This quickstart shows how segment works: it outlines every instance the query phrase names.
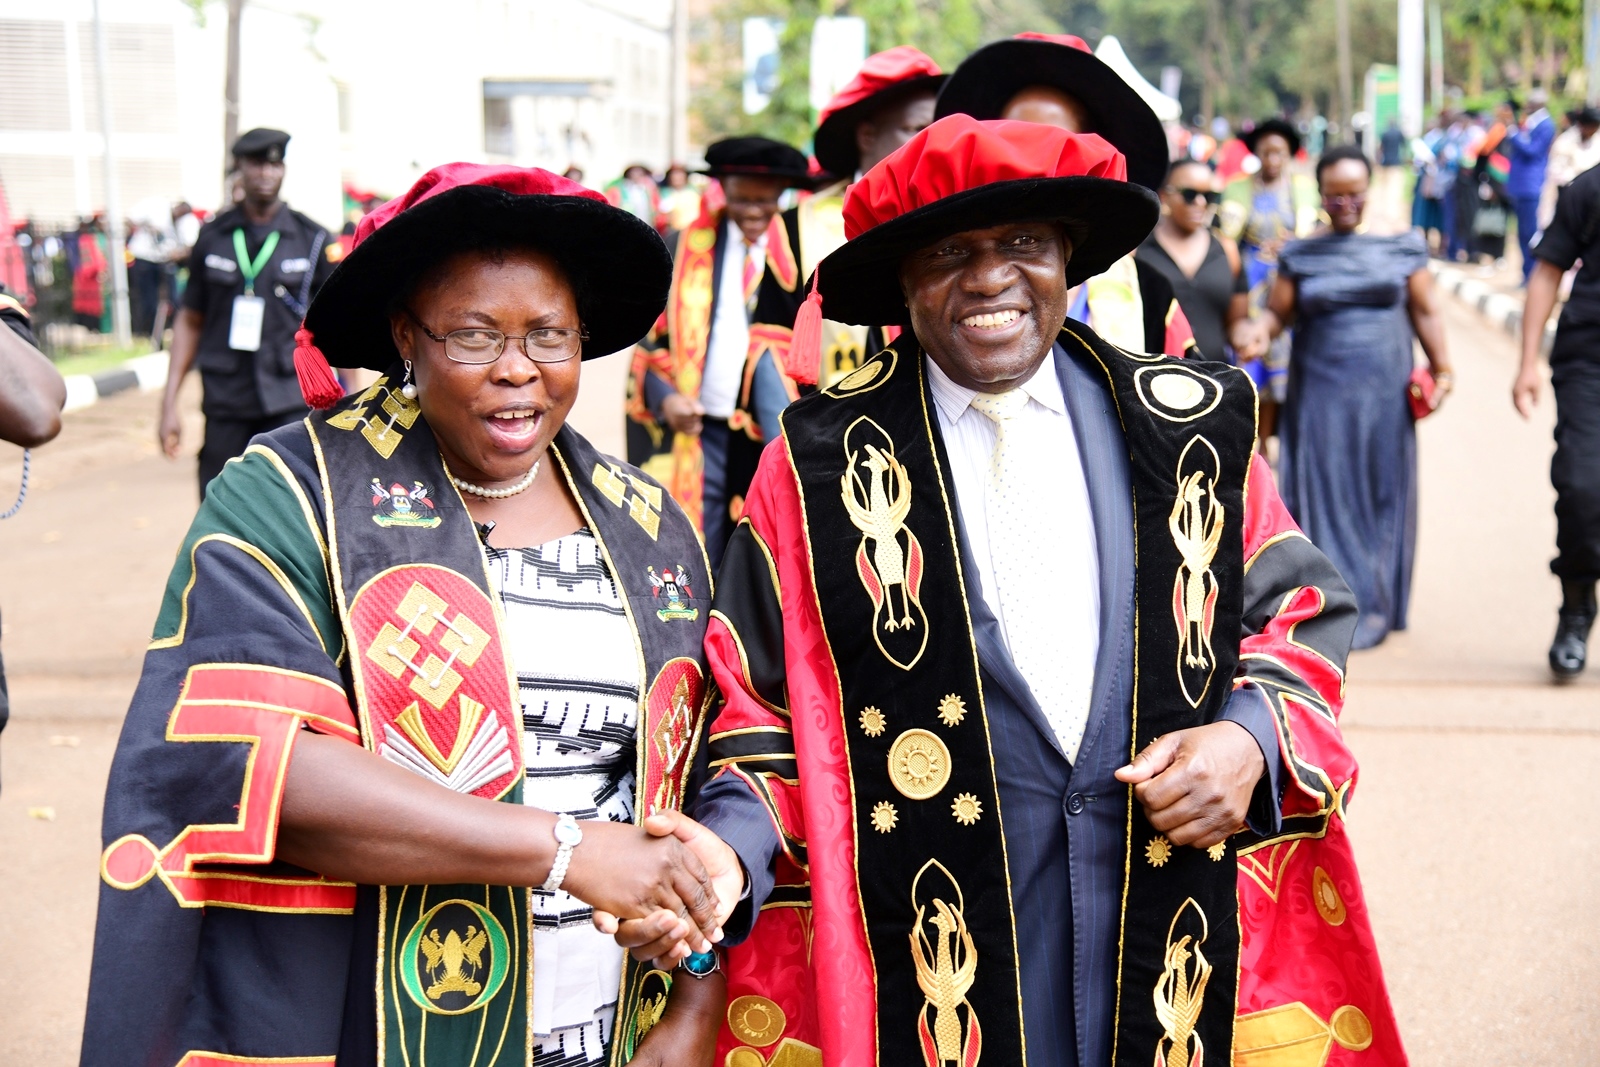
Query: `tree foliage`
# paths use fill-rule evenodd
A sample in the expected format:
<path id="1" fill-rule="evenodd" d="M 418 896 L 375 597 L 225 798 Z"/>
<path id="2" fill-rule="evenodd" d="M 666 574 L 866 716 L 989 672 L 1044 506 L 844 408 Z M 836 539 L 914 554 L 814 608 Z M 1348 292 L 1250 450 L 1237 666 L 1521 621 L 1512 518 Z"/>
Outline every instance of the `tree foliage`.
<path id="1" fill-rule="evenodd" d="M 815 18 L 826 13 L 866 18 L 871 51 L 908 43 L 922 48 L 949 70 L 979 44 L 1023 30 L 1074 33 L 1095 46 L 1105 34 L 1116 34 L 1132 60 L 1152 82 L 1168 64 L 1183 70 L 1182 98 L 1187 115 L 1223 115 L 1237 122 L 1279 112 L 1318 112 L 1340 121 L 1334 0 L 726 0 L 696 25 L 697 59 L 704 76 L 693 101 L 696 141 L 754 129 L 802 145 L 808 142 L 814 119 L 808 101 L 809 39 Z M 1445 82 L 1472 99 L 1509 91 L 1524 94 L 1536 84 L 1581 97 L 1581 0 L 1438 0 L 1443 15 Z M 780 83 L 770 106 L 760 115 L 744 116 L 740 102 L 741 70 L 740 23 L 750 15 L 785 19 Z M 1349 0 L 1354 105 L 1360 108 L 1363 76 L 1371 65 L 1396 62 L 1397 0 Z"/>
<path id="2" fill-rule="evenodd" d="M 1042 0 L 818 0 L 735 0 L 717 5 L 712 15 L 693 28 L 698 62 L 706 78 L 694 91 L 691 102 L 695 138 L 702 143 L 742 132 L 757 132 L 801 146 L 809 143 L 815 118 L 809 103 L 809 59 L 812 28 L 818 16 L 858 16 L 866 21 L 869 53 L 908 43 L 924 51 L 948 71 L 982 42 L 1029 29 L 1056 32 L 1059 28 Z M 779 84 L 766 109 L 756 116 L 743 114 L 741 23 L 752 16 L 782 20 Z"/>

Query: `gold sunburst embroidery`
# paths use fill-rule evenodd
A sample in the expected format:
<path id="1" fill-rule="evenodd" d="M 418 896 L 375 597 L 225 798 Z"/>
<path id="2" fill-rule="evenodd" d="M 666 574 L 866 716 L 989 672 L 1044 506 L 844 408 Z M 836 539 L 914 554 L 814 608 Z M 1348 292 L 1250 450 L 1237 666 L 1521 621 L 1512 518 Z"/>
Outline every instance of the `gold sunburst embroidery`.
<path id="1" fill-rule="evenodd" d="M 972 793 L 961 793 L 955 797 L 952 807 L 953 814 L 957 821 L 966 826 L 971 826 L 979 820 L 983 812 L 982 804 Z"/>
<path id="2" fill-rule="evenodd" d="M 1158 868 L 1166 864 L 1171 856 L 1172 846 L 1168 839 L 1163 835 L 1157 835 L 1150 841 L 1145 850 L 1145 854 L 1149 863 L 1153 866 Z"/>
<path id="3" fill-rule="evenodd" d="M 869 706 L 863 709 L 859 717 L 859 723 L 862 730 L 869 737 L 878 737 L 884 733 L 886 726 L 886 717 L 877 707 Z"/>
<path id="4" fill-rule="evenodd" d="M 895 806 L 891 802 L 884 801 L 879 803 L 872 809 L 871 818 L 874 829 L 880 833 L 888 833 L 897 826 L 898 816 Z"/>
<path id="5" fill-rule="evenodd" d="M 1207 848 L 1207 855 L 1214 861 L 1220 862 L 1224 859 L 1226 852 L 1226 842 L 1219 842 Z"/>
<path id="6" fill-rule="evenodd" d="M 914 788 L 925 789 L 942 780 L 946 775 L 942 751 L 922 738 L 912 738 L 902 745 L 898 767 L 902 780 Z"/>
<path id="7" fill-rule="evenodd" d="M 963 699 L 959 695 L 951 693 L 945 696 L 940 702 L 938 714 L 940 718 L 946 726 L 953 727 L 959 724 L 963 719 L 966 713 L 966 707 Z"/>

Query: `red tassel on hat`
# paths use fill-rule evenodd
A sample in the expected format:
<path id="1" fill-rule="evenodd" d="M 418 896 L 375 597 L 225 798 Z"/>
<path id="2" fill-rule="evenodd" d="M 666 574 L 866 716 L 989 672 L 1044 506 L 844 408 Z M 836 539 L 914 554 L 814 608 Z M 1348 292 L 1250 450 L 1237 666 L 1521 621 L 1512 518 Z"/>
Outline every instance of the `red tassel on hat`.
<path id="1" fill-rule="evenodd" d="M 818 272 L 814 272 L 809 294 L 797 312 L 793 328 L 787 364 L 788 376 L 799 385 L 817 385 L 820 370 L 822 334 L 822 299 L 818 290 Z"/>
<path id="2" fill-rule="evenodd" d="M 303 327 L 295 333 L 294 364 L 302 395 L 309 406 L 321 410 L 329 408 L 343 398 L 345 392 L 322 352 L 315 345 L 312 332 Z"/>

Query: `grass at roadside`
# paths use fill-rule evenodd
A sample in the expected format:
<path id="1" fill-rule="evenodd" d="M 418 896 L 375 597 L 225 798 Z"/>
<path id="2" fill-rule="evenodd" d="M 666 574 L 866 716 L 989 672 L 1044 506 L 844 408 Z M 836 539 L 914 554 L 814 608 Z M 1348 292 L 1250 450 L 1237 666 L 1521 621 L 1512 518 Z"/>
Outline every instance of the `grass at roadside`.
<path id="1" fill-rule="evenodd" d="M 124 349 L 112 347 L 64 355 L 55 360 L 56 369 L 63 375 L 80 374 L 94 375 L 116 368 L 128 359 L 149 354 L 148 343 Z"/>

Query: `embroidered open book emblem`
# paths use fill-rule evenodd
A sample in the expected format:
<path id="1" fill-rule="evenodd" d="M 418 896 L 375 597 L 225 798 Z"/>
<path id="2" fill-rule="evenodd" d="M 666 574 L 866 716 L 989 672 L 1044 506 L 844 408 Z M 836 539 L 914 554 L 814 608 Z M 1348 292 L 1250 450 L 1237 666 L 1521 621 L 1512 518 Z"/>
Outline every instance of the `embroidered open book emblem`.
<path id="1" fill-rule="evenodd" d="M 355 634 L 363 710 L 376 751 L 390 761 L 453 790 L 494 799 L 502 795 L 521 778 L 519 708 L 513 709 L 504 656 L 497 642 L 493 608 L 483 591 L 458 574 L 437 566 L 409 565 L 390 570 L 372 581 L 358 594 L 350 612 Z"/>

